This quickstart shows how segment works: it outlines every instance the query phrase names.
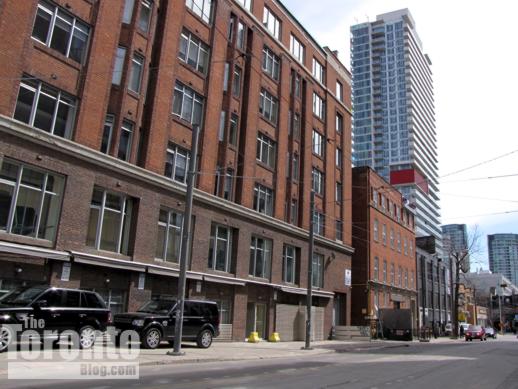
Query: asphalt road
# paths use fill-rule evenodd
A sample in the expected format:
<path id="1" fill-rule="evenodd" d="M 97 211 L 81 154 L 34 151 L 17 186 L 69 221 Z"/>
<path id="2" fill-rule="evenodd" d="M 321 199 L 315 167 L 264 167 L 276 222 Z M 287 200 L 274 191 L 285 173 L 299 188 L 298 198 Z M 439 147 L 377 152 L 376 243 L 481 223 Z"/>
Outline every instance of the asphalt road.
<path id="1" fill-rule="evenodd" d="M 236 362 L 230 362 L 140 367 L 140 380 L 82 381 L 69 382 L 59 381 L 42 381 L 38 382 L 8 381 L 0 382 L 2 388 L 102 389 L 119 388 L 129 389 L 135 387 L 155 389 L 176 388 L 185 389 L 208 388 L 297 388 L 365 388 L 370 389 L 393 388 L 430 388 L 509 389 L 518 388 L 518 339 L 502 340 L 482 342 L 420 344 L 413 343 L 385 349 L 358 351 L 351 352 L 349 348 L 338 348 L 336 353 L 322 356 Z"/>

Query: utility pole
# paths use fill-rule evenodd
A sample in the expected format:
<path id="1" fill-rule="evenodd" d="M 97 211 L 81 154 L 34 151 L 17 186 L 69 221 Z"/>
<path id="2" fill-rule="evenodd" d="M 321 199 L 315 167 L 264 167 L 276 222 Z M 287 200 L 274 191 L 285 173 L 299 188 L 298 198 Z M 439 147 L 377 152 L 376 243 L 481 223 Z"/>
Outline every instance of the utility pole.
<path id="1" fill-rule="evenodd" d="M 186 273 L 189 256 L 190 257 L 191 235 L 192 206 L 193 200 L 193 193 L 197 168 L 197 158 L 199 134 L 199 125 L 194 125 L 192 131 L 191 154 L 187 179 L 187 183 L 185 207 L 185 212 L 183 220 L 182 243 L 180 257 L 180 271 L 178 283 L 178 295 L 175 316 L 174 349 L 166 354 L 178 356 L 185 354 L 181 351 L 181 346 L 183 327 L 184 306 L 186 279 Z"/>
<path id="2" fill-rule="evenodd" d="M 311 340 L 311 320 L 312 298 L 312 286 L 313 270 L 312 265 L 313 261 L 314 241 L 314 204 L 315 194 L 313 188 L 310 193 L 310 209 L 309 232 L 309 247 L 308 252 L 307 291 L 306 307 L 307 309 L 306 330 L 305 337 L 305 346 L 303 349 L 307 350 L 311 350 L 310 342 Z"/>

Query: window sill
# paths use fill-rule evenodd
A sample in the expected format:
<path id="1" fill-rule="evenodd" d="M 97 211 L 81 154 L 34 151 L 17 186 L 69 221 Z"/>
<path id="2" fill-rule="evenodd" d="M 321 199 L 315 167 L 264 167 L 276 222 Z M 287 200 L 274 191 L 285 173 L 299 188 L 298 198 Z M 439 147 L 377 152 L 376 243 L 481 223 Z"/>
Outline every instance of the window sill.
<path id="1" fill-rule="evenodd" d="M 177 123 L 187 128 L 192 131 L 193 129 L 193 125 L 189 122 L 185 120 L 180 118 L 180 117 L 173 113 L 170 113 L 172 121 Z"/>
<path id="2" fill-rule="evenodd" d="M 47 248 L 51 248 L 51 249 L 55 247 L 55 242 L 43 239 L 24 236 L 6 232 L 2 230 L 0 233 L 0 238 L 5 241 L 13 243 L 25 244 L 30 245 Z"/>
<path id="3" fill-rule="evenodd" d="M 248 277 L 249 279 L 254 280 L 260 282 L 265 282 L 270 283 L 270 280 L 267 278 L 257 277 L 253 275 L 250 275 L 249 273 Z"/>
<path id="4" fill-rule="evenodd" d="M 275 168 L 268 165 L 261 161 L 257 159 L 256 160 L 257 165 L 272 173 L 275 173 Z"/>
<path id="5" fill-rule="evenodd" d="M 167 261 L 163 259 L 159 258 L 154 258 L 154 262 L 159 263 L 163 266 L 165 266 L 170 267 L 174 269 L 178 269 L 179 268 L 179 264 L 175 262 Z"/>
<path id="6" fill-rule="evenodd" d="M 33 43 L 33 47 L 37 50 L 41 51 L 58 60 L 74 68 L 75 70 L 80 71 L 82 67 L 82 65 L 74 60 L 71 59 L 51 48 L 33 38 L 32 39 Z"/>
<path id="7" fill-rule="evenodd" d="M 179 59 L 178 63 L 184 68 L 188 70 L 188 71 L 192 73 L 196 76 L 203 80 L 205 80 L 207 75 L 199 71 L 188 64 L 182 60 L 183 59 L 177 58 Z"/>
<path id="8" fill-rule="evenodd" d="M 129 261 L 133 261 L 133 257 L 131 256 L 126 255 L 110 251 L 98 249 L 88 246 L 85 245 L 85 248 L 88 253 L 93 254 L 97 254 L 103 256 L 121 260 Z"/>
<path id="9" fill-rule="evenodd" d="M 140 92 L 136 92 L 128 88 L 127 91 L 128 95 L 129 95 L 134 98 L 138 100 L 141 98 Z"/>

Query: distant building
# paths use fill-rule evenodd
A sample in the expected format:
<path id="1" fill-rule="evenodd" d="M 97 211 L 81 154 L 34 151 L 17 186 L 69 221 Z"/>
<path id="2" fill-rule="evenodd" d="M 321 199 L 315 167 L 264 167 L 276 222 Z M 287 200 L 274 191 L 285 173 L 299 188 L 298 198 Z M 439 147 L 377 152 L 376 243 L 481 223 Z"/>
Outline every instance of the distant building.
<path id="1" fill-rule="evenodd" d="M 488 235 L 488 249 L 490 270 L 494 273 L 499 273 L 505 276 L 514 284 L 518 284 L 518 234 L 495 234 L 491 235 Z"/>
<path id="2" fill-rule="evenodd" d="M 467 226 L 464 224 L 451 224 L 442 226 L 442 231 L 444 254 L 447 258 L 452 252 L 460 253 L 468 249 L 468 241 Z M 469 255 L 467 255 L 463 262 L 462 271 L 466 273 L 470 271 L 470 262 Z"/>
<path id="3" fill-rule="evenodd" d="M 398 189 L 416 210 L 416 236 L 434 236 L 436 240 L 436 250 L 440 255 L 442 251 L 440 220 L 438 173 L 437 138 L 435 124 L 433 80 L 430 57 L 425 54 L 412 17 L 408 8 L 376 16 L 376 21 L 358 24 L 351 27 L 351 62 L 353 78 L 353 102 L 354 106 L 353 121 L 353 158 L 355 166 L 369 166 Z"/>

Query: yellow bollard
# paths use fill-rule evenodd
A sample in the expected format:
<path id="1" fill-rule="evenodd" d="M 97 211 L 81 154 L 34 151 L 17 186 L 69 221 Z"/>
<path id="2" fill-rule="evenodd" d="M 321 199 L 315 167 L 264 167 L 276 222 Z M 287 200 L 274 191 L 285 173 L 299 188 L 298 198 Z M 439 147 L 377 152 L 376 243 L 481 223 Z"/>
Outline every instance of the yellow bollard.
<path id="1" fill-rule="evenodd" d="M 258 343 L 260 340 L 258 333 L 259 332 L 251 332 L 248 338 L 248 342 L 251 343 Z"/>
<path id="2" fill-rule="evenodd" d="M 275 332 L 271 334 L 269 338 L 269 342 L 280 342 L 280 338 L 279 333 Z"/>

